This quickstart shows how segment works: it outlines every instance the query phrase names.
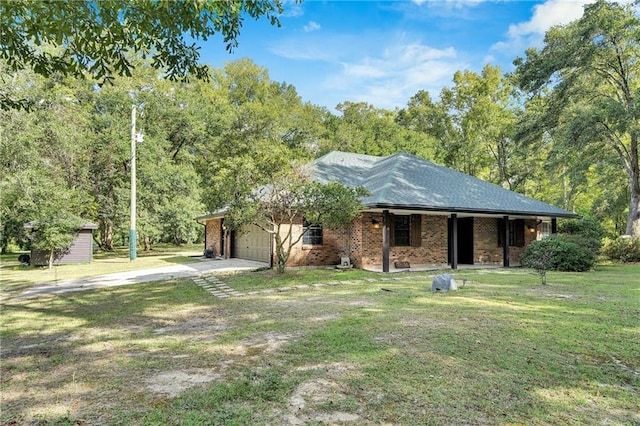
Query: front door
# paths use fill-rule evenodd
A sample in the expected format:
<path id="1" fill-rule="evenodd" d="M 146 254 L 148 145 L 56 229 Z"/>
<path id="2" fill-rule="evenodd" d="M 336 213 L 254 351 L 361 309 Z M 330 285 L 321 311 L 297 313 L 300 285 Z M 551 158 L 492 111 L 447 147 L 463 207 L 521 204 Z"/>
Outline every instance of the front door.
<path id="1" fill-rule="evenodd" d="M 457 223 L 458 227 L 457 232 L 458 260 L 458 264 L 474 264 L 474 258 L 473 217 L 467 217 L 463 218 L 458 218 Z M 453 229 L 450 217 L 448 220 L 448 259 L 449 263 L 452 263 L 452 241 Z"/>

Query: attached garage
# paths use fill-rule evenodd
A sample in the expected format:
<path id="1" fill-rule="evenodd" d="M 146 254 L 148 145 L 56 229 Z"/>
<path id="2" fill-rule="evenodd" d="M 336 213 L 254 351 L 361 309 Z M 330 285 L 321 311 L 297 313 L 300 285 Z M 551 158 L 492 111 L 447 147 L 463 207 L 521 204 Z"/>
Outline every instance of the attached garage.
<path id="1" fill-rule="evenodd" d="M 232 257 L 269 263 L 271 250 L 270 239 L 270 234 L 255 225 L 246 225 L 240 232 L 236 232 L 233 239 Z"/>

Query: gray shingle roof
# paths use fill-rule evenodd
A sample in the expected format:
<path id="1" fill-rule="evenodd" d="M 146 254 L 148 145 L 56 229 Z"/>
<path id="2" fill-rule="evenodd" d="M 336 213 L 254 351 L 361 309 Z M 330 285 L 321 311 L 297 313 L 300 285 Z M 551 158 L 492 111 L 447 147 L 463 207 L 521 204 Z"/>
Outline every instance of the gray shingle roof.
<path id="1" fill-rule="evenodd" d="M 406 153 L 400 153 L 384 157 L 356 154 L 334 151 L 316 160 L 313 164 L 313 179 L 321 182 L 338 181 L 349 187 L 364 186 L 371 194 L 363 199 L 363 204 L 370 208 L 401 209 L 494 214 L 530 215 L 546 217 L 578 217 L 575 214 L 451 169 L 441 166 Z"/>

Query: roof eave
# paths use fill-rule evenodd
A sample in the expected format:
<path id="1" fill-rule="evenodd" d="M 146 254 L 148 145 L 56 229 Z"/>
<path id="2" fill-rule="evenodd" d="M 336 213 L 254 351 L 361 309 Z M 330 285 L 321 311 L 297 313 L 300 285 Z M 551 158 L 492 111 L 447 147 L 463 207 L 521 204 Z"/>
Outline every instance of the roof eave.
<path id="1" fill-rule="evenodd" d="M 438 207 L 414 205 L 402 205 L 378 203 L 376 204 L 365 205 L 367 209 L 390 209 L 436 212 L 449 213 L 480 214 L 500 216 L 504 215 L 515 216 L 534 216 L 554 218 L 568 218 L 577 219 L 582 217 L 577 214 L 569 212 L 558 212 L 554 213 L 550 212 L 542 212 L 530 211 L 526 212 L 520 211 L 498 210 L 488 209 L 474 209 L 451 207 Z"/>

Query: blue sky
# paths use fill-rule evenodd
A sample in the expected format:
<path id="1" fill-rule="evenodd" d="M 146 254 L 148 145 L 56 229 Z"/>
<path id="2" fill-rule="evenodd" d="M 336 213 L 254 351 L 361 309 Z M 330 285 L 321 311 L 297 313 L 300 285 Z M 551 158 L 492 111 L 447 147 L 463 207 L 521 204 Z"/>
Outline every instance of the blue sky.
<path id="1" fill-rule="evenodd" d="M 507 71 L 513 70 L 512 62 L 518 56 L 523 56 L 526 48 L 541 46 L 545 31 L 554 25 L 567 23 L 580 17 L 585 3 L 592 0 L 495 1 L 476 0 L 334 1 L 309 0 L 297 4 L 287 0 L 279 29 L 271 26 L 267 20 L 245 20 L 239 39 L 239 47 L 230 55 L 218 37 L 202 44 L 202 61 L 216 67 L 223 67 L 225 62 L 245 57 L 268 69 L 271 80 L 293 84 L 302 99 L 333 111 L 339 102 L 367 102 L 379 108 L 393 109 L 404 106 L 411 96 L 419 90 L 428 90 L 435 99 L 441 88 L 450 84 L 455 71 L 467 69 L 478 73 L 488 62 Z"/>

